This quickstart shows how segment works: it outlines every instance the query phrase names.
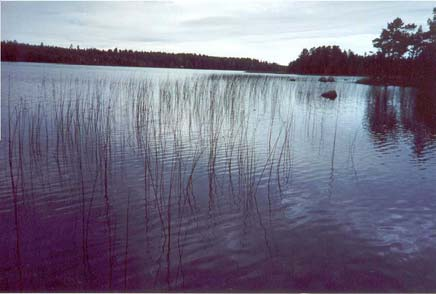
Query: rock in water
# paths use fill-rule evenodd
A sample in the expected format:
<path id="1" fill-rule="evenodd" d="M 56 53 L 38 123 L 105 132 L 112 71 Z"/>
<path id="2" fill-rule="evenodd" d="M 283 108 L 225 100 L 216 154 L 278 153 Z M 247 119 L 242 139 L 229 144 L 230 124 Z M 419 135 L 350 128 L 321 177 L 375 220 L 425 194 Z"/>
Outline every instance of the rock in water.
<path id="1" fill-rule="evenodd" d="M 330 76 L 329 77 L 325 78 L 327 77 L 320 77 L 319 80 L 321 82 L 327 83 L 330 82 L 335 82 L 335 81 L 334 77 Z"/>
<path id="2" fill-rule="evenodd" d="M 333 100 L 337 98 L 337 92 L 335 90 L 331 90 L 321 94 L 322 97 L 327 98 L 331 100 Z"/>

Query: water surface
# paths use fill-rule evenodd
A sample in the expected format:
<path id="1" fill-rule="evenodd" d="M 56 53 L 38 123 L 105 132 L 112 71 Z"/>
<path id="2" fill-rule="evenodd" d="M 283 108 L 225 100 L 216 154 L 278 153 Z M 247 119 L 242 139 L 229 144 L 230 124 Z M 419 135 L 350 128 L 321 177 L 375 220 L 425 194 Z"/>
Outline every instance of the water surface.
<path id="1" fill-rule="evenodd" d="M 318 77 L 277 75 L 214 71 L 58 65 L 2 62 L 0 168 L 0 291 L 57 291 L 136 291 L 239 291 L 436 291 L 436 105 L 424 94 L 409 88 L 388 87 L 382 88 L 355 84 L 353 77 L 338 77 L 336 83 L 319 83 Z M 322 92 L 333 89 L 339 93 L 335 101 L 319 97 Z"/>

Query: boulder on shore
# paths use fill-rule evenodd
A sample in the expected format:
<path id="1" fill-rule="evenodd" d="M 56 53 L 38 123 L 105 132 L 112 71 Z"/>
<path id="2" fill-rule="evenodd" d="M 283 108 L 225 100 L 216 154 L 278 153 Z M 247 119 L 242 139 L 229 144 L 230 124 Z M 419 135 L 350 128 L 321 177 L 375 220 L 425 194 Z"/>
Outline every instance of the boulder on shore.
<path id="1" fill-rule="evenodd" d="M 331 90 L 321 94 L 322 97 L 327 98 L 331 100 L 333 100 L 337 98 L 337 92 L 335 90 Z"/>

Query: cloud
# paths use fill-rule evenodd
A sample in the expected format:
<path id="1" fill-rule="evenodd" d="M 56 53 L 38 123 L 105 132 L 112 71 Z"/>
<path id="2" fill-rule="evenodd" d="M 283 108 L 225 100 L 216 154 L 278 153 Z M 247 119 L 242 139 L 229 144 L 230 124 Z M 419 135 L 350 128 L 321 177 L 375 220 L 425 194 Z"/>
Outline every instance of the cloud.
<path id="1" fill-rule="evenodd" d="M 286 64 L 297 56 L 302 49 L 320 45 L 336 44 L 359 53 L 372 50 L 372 40 L 390 20 L 398 16 L 403 18 L 406 22 L 414 22 L 426 26 L 426 20 L 430 17 L 434 3 L 430 2 L 301 2 L 279 1 L 195 0 L 175 0 L 169 1 L 125 2 L 1 2 L 1 26 L 2 40 L 17 40 L 21 42 L 49 44 L 67 46 L 71 43 L 83 47 L 110 48 L 114 47 L 148 51 L 153 50 L 169 52 L 189 52 L 221 56 L 249 57 Z"/>

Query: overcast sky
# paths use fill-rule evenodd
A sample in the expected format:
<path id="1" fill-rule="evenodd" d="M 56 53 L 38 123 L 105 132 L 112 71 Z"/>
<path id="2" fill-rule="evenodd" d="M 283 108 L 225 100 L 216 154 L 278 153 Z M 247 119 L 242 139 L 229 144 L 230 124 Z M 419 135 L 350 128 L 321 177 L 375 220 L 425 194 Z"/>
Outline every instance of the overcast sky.
<path id="1" fill-rule="evenodd" d="M 73 44 L 83 48 L 90 47 L 105 49 L 118 47 L 137 50 L 198 53 L 217 56 L 249 57 L 284 64 L 296 58 L 303 48 L 309 48 L 320 45 L 339 45 L 344 49 L 351 49 L 359 54 L 373 50 L 371 40 L 378 36 L 382 28 L 396 17 L 400 17 L 406 22 L 414 22 L 428 28 L 426 22 L 432 15 L 432 9 L 436 6 L 435 2 L 314 2 L 269 1 L 207 0 L 171 0 L 165 1 L 131 2 L 1 2 L 1 40 L 16 40 L 20 42 L 66 46 Z"/>

